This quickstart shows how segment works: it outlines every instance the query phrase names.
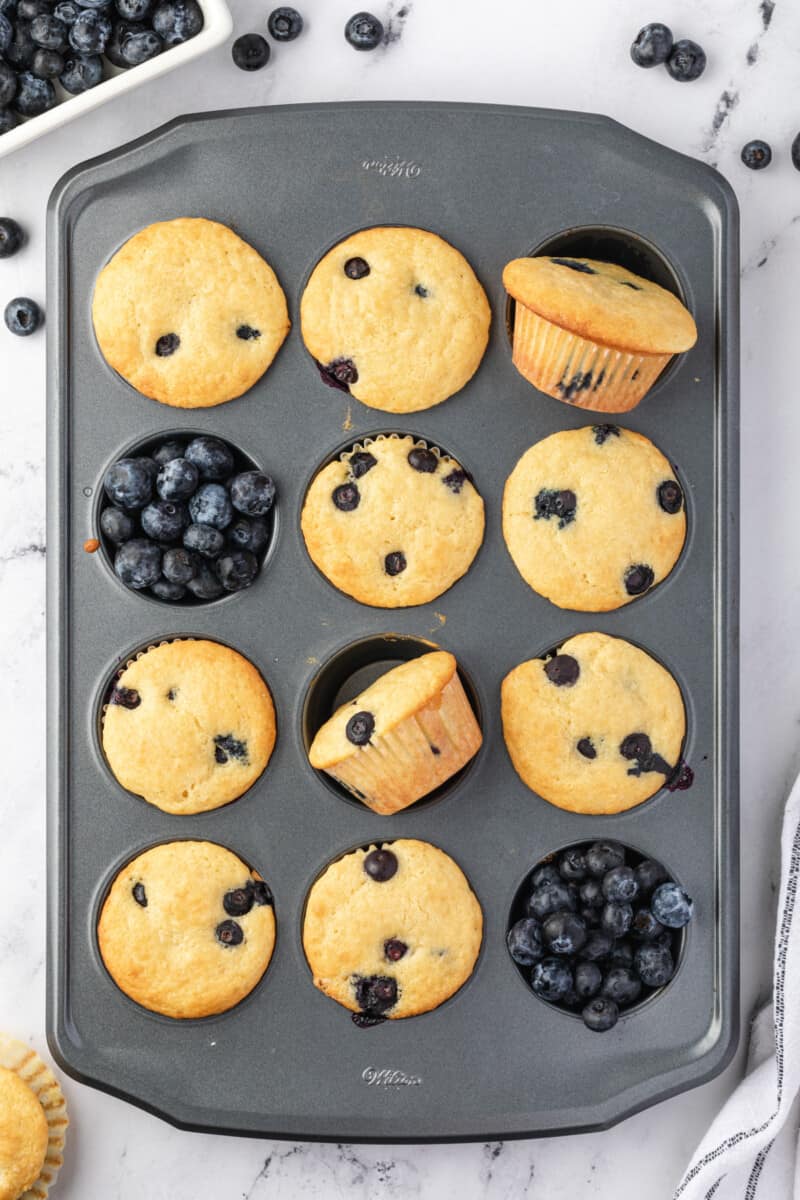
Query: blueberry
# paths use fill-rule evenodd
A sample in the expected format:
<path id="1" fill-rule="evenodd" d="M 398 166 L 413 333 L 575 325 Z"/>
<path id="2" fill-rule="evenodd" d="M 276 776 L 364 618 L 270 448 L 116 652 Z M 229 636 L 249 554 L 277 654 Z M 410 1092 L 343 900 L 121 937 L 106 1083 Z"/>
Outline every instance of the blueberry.
<path id="1" fill-rule="evenodd" d="M 36 47 L 30 33 L 30 22 L 18 19 L 15 26 L 14 39 L 5 51 L 5 58 L 8 63 L 19 72 L 23 71 L 29 68 L 32 62 Z"/>
<path id="2" fill-rule="evenodd" d="M 389 938 L 384 943 L 384 954 L 387 960 L 394 962 L 399 961 L 407 953 L 408 947 L 406 943 L 396 938 Z"/>
<path id="3" fill-rule="evenodd" d="M 667 881 L 668 875 L 662 864 L 652 859 L 644 859 L 636 868 L 636 873 L 640 896 L 648 898 L 654 889 L 661 883 Z"/>
<path id="4" fill-rule="evenodd" d="M 359 451 L 351 455 L 348 461 L 349 468 L 354 479 L 359 479 L 377 465 L 377 459 L 369 451 Z"/>
<path id="5" fill-rule="evenodd" d="M 528 914 L 542 921 L 551 913 L 568 910 L 574 912 L 577 908 L 577 902 L 574 894 L 565 882 L 559 879 L 555 882 L 546 882 L 541 884 L 532 891 L 527 904 Z"/>
<path id="6" fill-rule="evenodd" d="M 415 470 L 421 473 L 435 473 L 438 466 L 438 457 L 430 450 L 423 447 L 414 447 L 407 456 L 409 465 Z"/>
<path id="7" fill-rule="evenodd" d="M 152 452 L 151 457 L 158 467 L 162 467 L 172 460 L 185 457 L 186 449 L 186 443 L 172 439 L 168 439 L 162 443 Z"/>
<path id="8" fill-rule="evenodd" d="M 14 38 L 14 28 L 10 20 L 4 13 L 0 13 L 0 54 L 5 52 L 11 44 Z"/>
<path id="9" fill-rule="evenodd" d="M 113 506 L 105 507 L 100 516 L 100 527 L 103 534 L 111 541 L 117 545 L 128 540 L 133 536 L 135 528 L 134 522 L 130 516 L 120 508 Z"/>
<path id="10" fill-rule="evenodd" d="M 800 133 L 795 136 L 792 142 L 791 149 L 791 161 L 796 170 L 800 170 Z"/>
<path id="11" fill-rule="evenodd" d="M 386 574 L 393 577 L 403 572 L 407 566 L 407 562 L 405 554 L 401 551 L 393 551 L 385 556 L 384 567 Z"/>
<path id="12" fill-rule="evenodd" d="M 355 364 L 351 359 L 340 358 L 334 360 L 325 366 L 317 364 L 323 381 L 329 386 L 349 393 L 349 387 L 358 380 L 358 371 Z"/>
<path id="13" fill-rule="evenodd" d="M 18 19 L 28 22 L 32 22 L 37 16 L 48 13 L 50 9 L 50 5 L 47 0 L 18 0 L 16 14 Z"/>
<path id="14" fill-rule="evenodd" d="M 114 66 L 126 70 L 131 64 L 124 59 L 122 51 L 123 44 L 130 35 L 147 31 L 147 26 L 143 23 L 137 23 L 120 20 L 113 24 L 112 32 L 105 49 L 105 55 Z"/>
<path id="15" fill-rule="evenodd" d="M 634 948 L 631 942 L 625 939 L 614 941 L 612 948 L 607 957 L 608 964 L 628 967 L 632 967 L 634 956 Z"/>
<path id="16" fill-rule="evenodd" d="M 661 936 L 666 929 L 655 917 L 649 908 L 641 907 L 634 914 L 631 929 L 631 936 L 639 941 L 651 941 Z"/>
<path id="17" fill-rule="evenodd" d="M 624 937 L 630 929 L 633 917 L 633 912 L 631 904 L 615 901 L 608 901 L 602 910 L 601 919 L 602 929 L 615 938 Z"/>
<path id="18" fill-rule="evenodd" d="M 667 882 L 658 886 L 653 893 L 651 901 L 651 907 L 653 914 L 661 924 L 671 929 L 682 928 L 692 920 L 694 906 L 693 902 L 682 888 L 674 882 Z"/>
<path id="19" fill-rule="evenodd" d="M 359 977 L 355 984 L 355 991 L 356 1001 L 362 1011 L 377 1015 L 381 1015 L 393 1007 L 397 999 L 397 984 L 395 980 L 389 977 L 381 976 Z"/>
<path id="20" fill-rule="evenodd" d="M 602 884 L 603 894 L 607 900 L 625 902 L 633 900 L 638 895 L 638 884 L 634 869 L 628 866 L 622 865 L 613 868 L 604 876 Z"/>
<path id="21" fill-rule="evenodd" d="M 560 490 L 541 489 L 536 496 L 534 502 L 534 520 L 548 520 L 552 517 L 558 518 L 558 528 L 562 529 L 574 521 L 577 507 L 577 498 L 574 492 L 568 489 Z"/>
<path id="22" fill-rule="evenodd" d="M 666 63 L 667 70 L 673 79 L 680 82 L 693 81 L 701 76 L 706 66 L 706 55 L 702 48 L 696 43 L 688 39 L 682 39 L 674 43 Z"/>
<path id="23" fill-rule="evenodd" d="M 619 1006 L 627 1006 L 634 1003 L 639 997 L 641 993 L 641 981 L 631 969 L 625 966 L 612 966 L 607 972 L 604 977 L 601 990 L 603 996 L 615 1001 Z"/>
<path id="24" fill-rule="evenodd" d="M 0 136 L 9 132 L 16 127 L 18 123 L 18 119 L 10 108 L 0 108 Z M 0 62 L 0 72 L 6 64 Z"/>
<path id="25" fill-rule="evenodd" d="M 361 498 L 358 486 L 352 482 L 348 482 L 334 487 L 331 497 L 333 503 L 336 508 L 343 512 L 352 512 L 358 507 Z"/>
<path id="26" fill-rule="evenodd" d="M 41 315 L 39 307 L 32 299 L 25 297 L 17 297 L 9 302 L 6 306 L 4 314 L 5 323 L 10 332 L 18 336 L 26 337 L 34 333 L 40 325 Z M 36 80 L 37 84 L 46 82 Z M 25 77 L 20 76 L 20 82 Z"/>
<path id="27" fill-rule="evenodd" d="M 234 592 L 242 590 L 248 587 L 254 582 L 259 570 L 259 564 L 254 554 L 247 550 L 233 549 L 221 556 L 217 561 L 216 567 L 218 576 L 225 590 L 229 592 Z"/>
<path id="28" fill-rule="evenodd" d="M 618 426 L 611 424 L 599 424 L 591 427 L 596 445 L 604 445 L 610 437 L 620 437 L 620 431 Z"/>
<path id="29" fill-rule="evenodd" d="M 140 457 L 119 459 L 106 470 L 103 482 L 105 492 L 113 504 L 124 509 L 133 510 L 143 508 L 151 499 L 153 492 L 153 482 L 151 470 L 147 465 L 149 460 Z"/>
<path id="30" fill-rule="evenodd" d="M 102 13 L 95 9 L 84 9 L 69 30 L 69 45 L 77 52 L 90 55 L 102 54 L 110 37 L 112 30 L 111 21 Z"/>
<path id="31" fill-rule="evenodd" d="M 177 602 L 183 600 L 186 594 L 186 587 L 163 578 L 154 583 L 151 589 L 154 595 L 160 599 L 169 602 Z"/>
<path id="32" fill-rule="evenodd" d="M 116 9 L 119 15 L 123 20 L 131 22 L 143 22 L 150 16 L 153 0 L 115 0 Z"/>
<path id="33" fill-rule="evenodd" d="M 633 597 L 643 594 L 651 588 L 654 582 L 654 571 L 648 564 L 633 564 L 627 568 L 624 574 L 624 583 L 626 592 Z"/>
<path id="34" fill-rule="evenodd" d="M 141 697 L 138 691 L 121 686 L 115 686 L 111 693 L 109 703 L 130 710 L 137 708 L 141 702 Z"/>
<path id="35" fill-rule="evenodd" d="M 469 477 L 467 472 L 461 468 L 455 468 L 446 475 L 442 481 L 447 488 L 457 495 L 460 494 L 464 483 Z"/>
<path id="36" fill-rule="evenodd" d="M 593 929 L 599 927 L 600 923 L 600 910 L 586 905 L 579 906 L 578 911 L 588 929 Z"/>
<path id="37" fill-rule="evenodd" d="M 185 585 L 194 577 L 200 567 L 196 556 L 192 551 L 182 547 L 174 547 L 169 549 L 164 553 L 162 561 L 162 572 L 168 581 L 175 584 Z"/>
<path id="38" fill-rule="evenodd" d="M 668 59 L 673 46 L 673 36 L 671 30 L 664 24 L 656 22 L 644 26 L 639 32 L 630 49 L 631 58 L 637 66 L 648 68 L 665 63 Z"/>
<path id="39" fill-rule="evenodd" d="M 665 480 L 658 486 L 657 493 L 658 502 L 663 511 L 671 515 L 680 512 L 683 506 L 683 493 L 679 484 L 674 480 Z"/>
<path id="40" fill-rule="evenodd" d="M 304 23 L 301 15 L 296 9 L 286 6 L 275 8 L 269 15 L 267 24 L 269 33 L 278 42 L 288 42 L 297 38 L 302 31 Z"/>
<path id="41" fill-rule="evenodd" d="M 205 558 L 214 559 L 220 555 L 224 548 L 225 540 L 222 532 L 210 526 L 201 524 L 191 524 L 185 530 L 183 536 L 183 544 L 186 549 L 195 551 Z"/>
<path id="42" fill-rule="evenodd" d="M 241 36 L 234 41 L 232 48 L 232 57 L 236 66 L 243 70 L 250 72 L 261 69 L 268 63 L 270 55 L 270 47 L 266 40 L 260 34 L 250 33 Z"/>
<path id="43" fill-rule="evenodd" d="M 216 734 L 213 740 L 215 747 L 214 755 L 216 764 L 223 765 L 227 763 L 233 758 L 244 763 L 249 763 L 247 743 L 236 738 L 230 734 Z"/>
<path id="44" fill-rule="evenodd" d="M 608 998 L 598 996 L 591 1000 L 582 1011 L 583 1022 L 593 1032 L 607 1032 L 616 1025 L 619 1013 L 618 1007 L 614 1001 Z"/>
<path id="45" fill-rule="evenodd" d="M 156 341 L 154 348 L 155 355 L 162 358 L 170 357 L 177 352 L 180 346 L 181 342 L 180 336 L 174 332 L 168 332 L 159 336 Z M 129 39 L 134 34 L 127 34 L 120 40 L 120 52 L 123 60 L 134 66 L 126 57 L 126 46 Z"/>
<path id="46" fill-rule="evenodd" d="M 370 267 L 366 260 L 360 257 L 354 257 L 347 260 L 344 265 L 344 274 L 350 279 L 356 281 L 366 277 L 370 274 Z"/>
<path id="47" fill-rule="evenodd" d="M 769 144 L 761 140 L 753 140 L 744 145 L 741 152 L 741 158 L 744 165 L 753 170 L 761 170 L 770 165 L 772 158 L 772 152 Z"/>
<path id="48" fill-rule="evenodd" d="M 163 500 L 159 499 L 152 502 L 143 509 L 141 515 L 141 522 L 144 533 L 155 540 L 163 542 L 175 541 L 180 538 L 189 521 L 186 506 L 182 503 Z"/>
<path id="49" fill-rule="evenodd" d="M 144 885 L 141 882 L 137 882 L 132 889 L 132 894 L 135 901 L 142 907 L 147 907 L 148 902 Z"/>
<path id="50" fill-rule="evenodd" d="M 0 59 L 0 108 L 4 109 L 8 105 L 12 102 L 17 90 L 17 72 L 7 63 Z M 9 255 L 0 253 L 0 257 L 6 257 Z M 8 115 L 13 119 L 13 114 Z"/>
<path id="51" fill-rule="evenodd" d="M 231 503 L 238 512 L 251 517 L 266 515 L 273 506 L 276 490 L 274 482 L 270 476 L 260 471 L 253 470 L 239 473 L 229 483 Z"/>
<path id="52" fill-rule="evenodd" d="M 156 583 L 161 576 L 161 549 L 155 542 L 145 538 L 134 538 L 124 543 L 115 554 L 114 570 L 122 582 L 131 589 L 140 590 Z"/>
<path id="53" fill-rule="evenodd" d="M 596 878 L 586 879 L 580 886 L 579 891 L 579 896 L 582 904 L 588 907 L 598 909 L 602 908 L 605 903 L 601 881 Z"/>
<path id="54" fill-rule="evenodd" d="M 137 32 L 130 32 L 120 40 L 120 54 L 125 63 L 130 66 L 136 66 L 153 58 L 162 52 L 164 48 L 162 41 L 152 30 L 145 29 Z"/>
<path id="55" fill-rule="evenodd" d="M 168 48 L 191 39 L 201 31 L 204 23 L 202 10 L 196 0 L 164 0 L 155 10 L 152 20 L 153 28 Z"/>
<path id="56" fill-rule="evenodd" d="M 398 861 L 396 856 L 389 848 L 380 848 L 372 851 L 366 855 L 363 861 L 363 869 L 370 878 L 377 882 L 386 882 L 393 878 L 398 869 Z"/>
<path id="57" fill-rule="evenodd" d="M 596 877 L 603 876 L 613 868 L 624 864 L 625 853 L 623 847 L 618 843 L 610 841 L 599 841 L 592 844 L 586 852 L 586 863 L 590 874 Z"/>
<path id="58" fill-rule="evenodd" d="M 520 965 L 530 966 L 543 957 L 544 951 L 542 945 L 542 933 L 540 923 L 532 918 L 522 918 L 512 925 L 507 934 L 507 946 L 512 958 Z"/>
<path id="59" fill-rule="evenodd" d="M 599 992 L 603 978 L 601 970 L 594 962 L 579 961 L 574 970 L 574 987 L 576 994 L 580 1000 L 585 1001 L 591 999 Z"/>
<path id="60" fill-rule="evenodd" d="M 45 49 L 62 50 L 66 49 L 68 29 L 66 25 L 51 13 L 43 13 L 33 19 L 30 28 L 31 37 L 37 46 Z"/>
<path id="61" fill-rule="evenodd" d="M 607 959 L 613 950 L 613 940 L 611 935 L 601 930 L 592 930 L 589 934 L 581 952 L 581 958 L 592 963 Z"/>
<path id="62" fill-rule="evenodd" d="M 236 946 L 242 943 L 244 939 L 244 934 L 242 928 L 236 921 L 230 920 L 225 920 L 219 924 L 216 928 L 215 934 L 218 941 L 224 946 L 229 947 Z"/>
<path id="63" fill-rule="evenodd" d="M 582 919 L 576 913 L 568 911 L 561 911 L 550 914 L 545 920 L 542 927 L 542 937 L 546 946 L 551 953 L 561 956 L 574 956 L 580 951 L 587 939 L 586 927 Z"/>
<path id="64" fill-rule="evenodd" d="M 583 737 L 577 741 L 576 746 L 577 751 L 585 758 L 591 760 L 595 759 L 597 755 L 597 751 L 590 737 Z"/>
<path id="65" fill-rule="evenodd" d="M 534 869 L 530 881 L 533 888 L 536 888 L 544 884 L 561 884 L 563 878 L 555 861 L 541 864 Z"/>
<path id="66" fill-rule="evenodd" d="M 374 731 L 375 721 L 372 713 L 365 710 L 355 713 L 348 721 L 346 727 L 346 737 L 353 745 L 362 746 L 368 744 Z"/>
<path id="67" fill-rule="evenodd" d="M 584 880 L 587 874 L 587 869 L 584 855 L 581 847 L 571 847 L 562 854 L 559 864 L 559 871 L 562 877 L 568 881 L 576 882 Z"/>
<path id="68" fill-rule="evenodd" d="M 569 965 L 561 959 L 554 957 L 548 957 L 535 964 L 531 977 L 531 986 L 533 991 L 543 999 L 552 1003 L 561 1001 L 573 987 L 573 978 L 572 971 Z"/>
<path id="69" fill-rule="evenodd" d="M 576 659 L 569 655 L 557 654 L 545 661 L 544 670 L 549 681 L 557 686 L 574 686 L 580 674 L 580 668 Z"/>
<path id="70" fill-rule="evenodd" d="M 370 51 L 375 49 L 381 42 L 384 36 L 384 27 L 378 18 L 367 12 L 359 12 L 351 17 L 346 24 L 344 32 L 345 38 L 354 49 L 361 51 Z"/>
<path id="71" fill-rule="evenodd" d="M 228 543 L 239 549 L 248 550 L 259 556 L 267 546 L 269 534 L 268 527 L 265 521 L 260 518 L 251 518 L 239 517 L 227 530 Z"/>
<path id="72" fill-rule="evenodd" d="M 237 337 L 245 341 L 250 341 L 259 339 L 261 336 L 261 331 L 245 324 L 238 326 L 236 333 Z"/>
<path id="73" fill-rule="evenodd" d="M 228 493 L 220 483 L 203 483 L 189 501 L 189 510 L 193 522 L 197 524 L 209 525 L 223 531 L 231 522 L 233 518 L 233 510 Z"/>
<path id="74" fill-rule="evenodd" d="M 253 905 L 253 896 L 251 888 L 248 883 L 245 887 L 232 889 L 224 894 L 222 904 L 225 912 L 232 917 L 245 915 L 250 911 Z"/>
<path id="75" fill-rule="evenodd" d="M 234 458 L 233 453 L 227 444 L 219 439 L 211 436 L 202 435 L 193 439 L 185 449 L 185 457 L 196 466 L 202 479 L 216 481 L 225 479 L 231 475 L 234 469 Z"/>
<path id="76" fill-rule="evenodd" d="M 162 500 L 172 501 L 188 499 L 196 489 L 199 479 L 199 473 L 195 465 L 185 458 L 176 458 L 170 460 L 160 467 L 156 481 L 156 489 Z"/>
<path id="77" fill-rule="evenodd" d="M 218 599 L 224 594 L 224 589 L 216 574 L 204 560 L 192 579 L 186 585 L 188 589 L 196 599 L 203 601 L 210 601 Z"/>
<path id="78" fill-rule="evenodd" d="M 268 885 L 262 880 L 258 879 L 253 881 L 249 885 L 253 898 L 255 906 L 272 906 L 274 902 L 273 895 Z"/>
<path id="79" fill-rule="evenodd" d="M 75 0 L 59 0 L 53 11 L 53 15 L 68 27 L 73 24 L 80 14 L 81 8 Z"/>
<path id="80" fill-rule="evenodd" d="M 102 82 L 104 74 L 103 61 L 100 55 L 73 53 L 66 57 L 63 74 L 58 78 L 62 87 L 72 94 L 80 94 L 96 86 Z"/>
<path id="81" fill-rule="evenodd" d="M 51 109 L 58 102 L 53 85 L 49 79 L 41 79 L 37 77 L 30 71 L 24 71 L 18 77 L 18 90 L 13 102 L 13 106 L 18 115 L 25 117 L 35 117 Z"/>
<path id="82" fill-rule="evenodd" d="M 642 982 L 648 987 L 657 988 L 661 987 L 668 983 L 674 974 L 675 966 L 672 955 L 668 947 L 653 943 L 646 943 L 636 950 L 634 958 L 634 968 Z"/>
<path id="83" fill-rule="evenodd" d="M 64 60 L 62 54 L 57 51 L 38 48 L 34 54 L 31 66 L 31 71 L 37 78 L 46 79 L 57 78 L 64 70 Z"/>

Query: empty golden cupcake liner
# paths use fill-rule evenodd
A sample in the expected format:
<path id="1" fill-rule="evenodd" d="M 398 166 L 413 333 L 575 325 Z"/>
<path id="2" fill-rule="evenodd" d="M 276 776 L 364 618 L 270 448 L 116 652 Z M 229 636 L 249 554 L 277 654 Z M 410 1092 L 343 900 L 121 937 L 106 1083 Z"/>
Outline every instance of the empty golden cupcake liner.
<path id="1" fill-rule="evenodd" d="M 26 1044 L 8 1035 L 0 1033 L 0 1066 L 9 1069 L 19 1076 L 39 1100 L 48 1124 L 48 1144 L 44 1163 L 39 1178 L 18 1200 L 45 1200 L 56 1179 L 63 1162 L 63 1154 L 67 1127 L 69 1123 L 65 1099 L 58 1082 L 50 1069 L 38 1055 Z"/>
<path id="2" fill-rule="evenodd" d="M 523 376 L 540 391 L 575 407 L 592 411 L 615 413 L 628 411 L 636 406 L 652 386 L 673 355 L 641 354 L 615 349 L 581 337 L 550 322 L 517 301 L 515 307 L 513 351 L 512 361 Z"/>
<path id="3" fill-rule="evenodd" d="M 375 736 L 370 743 L 331 768 L 327 772 L 376 813 L 389 815 L 409 806 L 448 780 L 476 754 L 482 741 L 480 728 L 456 672 L 437 695 L 387 733 Z"/>

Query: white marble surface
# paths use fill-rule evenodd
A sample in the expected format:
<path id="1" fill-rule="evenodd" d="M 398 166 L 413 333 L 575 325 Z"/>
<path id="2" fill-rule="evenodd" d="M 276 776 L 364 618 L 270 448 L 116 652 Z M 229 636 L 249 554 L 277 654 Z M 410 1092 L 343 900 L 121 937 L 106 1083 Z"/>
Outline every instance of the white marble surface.
<path id="1" fill-rule="evenodd" d="M 800 545 L 795 468 L 800 422 L 794 350 L 797 338 L 796 279 L 800 261 L 800 175 L 790 165 L 789 146 L 800 125 L 796 94 L 800 41 L 800 6 L 783 0 L 661 0 L 657 6 L 630 0 L 503 1 L 427 0 L 376 6 L 399 38 L 373 54 L 356 54 L 342 41 L 342 25 L 356 6 L 349 0 L 301 0 L 309 28 L 299 42 L 276 50 L 270 67 L 250 76 L 233 68 L 228 46 L 0 162 L 0 212 L 22 220 L 32 235 L 24 252 L 0 265 L 0 300 L 24 293 L 44 301 L 44 211 L 50 189 L 66 168 L 187 110 L 252 104 L 360 98 L 470 100 L 597 110 L 721 168 L 735 186 L 742 208 L 742 515 L 743 1017 L 768 987 L 777 826 L 782 800 L 799 765 L 800 643 L 796 636 L 800 575 Z M 607 1133 L 568 1139 L 450 1147 L 345 1147 L 244 1141 L 183 1133 L 124 1103 L 65 1080 L 73 1121 L 60 1195 L 65 1200 L 281 1200 L 288 1197 L 548 1198 L 667 1199 L 703 1129 L 737 1080 L 742 1056 L 715 1082 L 652 1109 Z M 0 802 L 0 1026 L 44 1048 L 44 655 L 44 485 L 45 363 L 43 334 L 19 341 L 0 329 L 0 720 L 3 780 Z M 675 85 L 663 71 L 639 72 L 628 59 L 628 43 L 640 23 L 659 18 L 706 46 L 710 66 L 700 82 Z M 754 136 L 772 142 L 776 161 L 762 174 L 747 172 L 738 160 L 740 146 Z M 270 5 L 259 0 L 232 0 L 237 32 L 262 28 Z"/>

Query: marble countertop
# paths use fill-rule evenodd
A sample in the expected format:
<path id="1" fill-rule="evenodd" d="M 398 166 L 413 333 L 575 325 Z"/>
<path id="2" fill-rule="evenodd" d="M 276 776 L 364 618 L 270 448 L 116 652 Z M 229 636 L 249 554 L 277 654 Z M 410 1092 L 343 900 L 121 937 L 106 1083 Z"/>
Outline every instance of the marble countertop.
<path id="1" fill-rule="evenodd" d="M 779 813 L 800 763 L 800 642 L 793 634 L 800 590 L 800 537 L 793 467 L 800 431 L 793 352 L 796 333 L 795 272 L 800 262 L 800 175 L 791 165 L 789 149 L 800 122 L 795 96 L 800 46 L 800 8 L 786 0 L 664 0 L 659 9 L 629 1 L 564 0 L 558 5 L 509 0 L 495 6 L 473 0 L 379 0 L 375 10 L 386 20 L 393 39 L 374 54 L 355 54 L 340 33 L 355 5 L 347 0 L 301 0 L 309 29 L 294 45 L 276 47 L 268 69 L 248 76 L 232 66 L 229 46 L 110 104 L 0 162 L 0 212 L 20 219 L 31 235 L 24 252 L 0 265 L 2 300 L 25 293 L 44 303 L 44 218 L 47 195 L 64 170 L 189 110 L 272 103 L 383 98 L 487 101 L 591 110 L 605 113 L 660 141 L 719 167 L 737 191 L 742 211 L 742 803 L 742 1021 L 768 993 Z M 72 1119 L 66 1166 L 56 1195 L 66 1200 L 231 1200 L 314 1196 L 360 1200 L 376 1197 L 527 1197 L 667 1200 L 695 1143 L 740 1076 L 742 1053 L 716 1081 L 648 1110 L 608 1132 L 575 1138 L 459 1146 L 356 1147 L 239 1140 L 180 1132 L 140 1110 L 65 1079 Z M 0 331 L 0 705 L 5 783 L 0 794 L 0 1026 L 46 1051 L 44 1026 L 45 818 L 45 537 L 44 524 L 45 340 L 42 333 L 23 341 Z M 662 71 L 640 72 L 629 62 L 628 45 L 640 23 L 659 18 L 705 46 L 710 65 L 700 81 L 678 86 Z M 739 161 L 740 146 L 756 136 L 772 143 L 775 162 L 763 173 L 748 172 Z M 262 28 L 271 4 L 233 0 L 236 33 Z"/>

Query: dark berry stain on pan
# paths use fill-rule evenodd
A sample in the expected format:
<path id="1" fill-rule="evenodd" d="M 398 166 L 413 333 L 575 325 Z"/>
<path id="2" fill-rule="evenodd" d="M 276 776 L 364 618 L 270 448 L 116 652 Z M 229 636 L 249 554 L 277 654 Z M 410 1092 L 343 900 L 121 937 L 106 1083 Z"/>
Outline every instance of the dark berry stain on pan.
<path id="1" fill-rule="evenodd" d="M 665 785 L 667 789 L 671 792 L 688 790 L 693 785 L 694 779 L 694 772 L 690 766 L 685 761 L 681 761 Z"/>
<path id="2" fill-rule="evenodd" d="M 628 775 L 639 777 L 642 773 L 658 772 L 664 774 L 668 778 L 672 778 L 675 769 L 653 750 L 652 744 L 648 734 L 641 732 L 636 732 L 626 736 L 620 745 L 620 753 L 625 760 L 634 761 L 635 765 L 628 769 Z"/>
<path id="3" fill-rule="evenodd" d="M 341 358 L 334 360 L 329 364 L 324 365 L 315 360 L 322 379 L 328 386 L 349 393 L 350 386 L 358 381 L 358 370 L 351 359 Z"/>

